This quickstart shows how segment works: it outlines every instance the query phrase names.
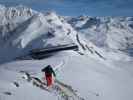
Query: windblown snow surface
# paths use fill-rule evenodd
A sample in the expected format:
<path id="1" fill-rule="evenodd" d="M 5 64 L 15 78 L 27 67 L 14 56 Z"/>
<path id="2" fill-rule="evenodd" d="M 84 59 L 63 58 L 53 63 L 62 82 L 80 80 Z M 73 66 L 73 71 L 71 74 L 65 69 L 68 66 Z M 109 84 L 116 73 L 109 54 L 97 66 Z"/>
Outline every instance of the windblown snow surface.
<path id="1" fill-rule="evenodd" d="M 24 6 L 10 7 L 9 8 L 2 5 L 0 5 L 0 100 L 65 100 L 133 100 L 133 57 L 133 17 L 92 17 L 86 16 L 74 17 L 70 17 L 60 16 L 53 12 L 40 13 Z M 64 98 L 55 90 L 48 91 L 37 87 L 30 82 L 26 81 L 22 72 L 27 72 L 33 76 L 42 79 L 43 75 L 40 70 L 49 64 L 52 65 L 57 75 L 56 78 L 61 82 L 71 87 L 74 91 L 71 91 L 69 87 L 62 86 L 62 92 L 72 96 L 69 98 Z M 33 49 L 46 47 L 65 44 L 69 44 L 74 42 L 79 47 L 79 51 L 63 51 L 56 53 L 52 56 L 39 60 L 30 59 L 28 60 L 24 59 L 25 56 L 28 55 L 29 51 Z M 74 94 L 76 94 L 81 98 L 76 98 Z M 17 59 L 20 58 L 23 56 L 23 60 Z"/>

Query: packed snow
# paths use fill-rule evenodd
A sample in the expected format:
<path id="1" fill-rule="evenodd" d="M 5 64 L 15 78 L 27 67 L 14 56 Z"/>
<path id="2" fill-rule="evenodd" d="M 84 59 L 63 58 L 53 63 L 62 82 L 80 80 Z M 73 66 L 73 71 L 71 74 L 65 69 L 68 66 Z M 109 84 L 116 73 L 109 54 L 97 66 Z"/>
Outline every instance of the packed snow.
<path id="1" fill-rule="evenodd" d="M 94 17 L 86 16 L 72 17 L 60 16 L 54 12 L 49 12 L 43 13 L 35 11 L 29 8 L 23 6 L 11 7 L 6 7 L 0 4 L 0 100 L 45 100 L 109 100 L 133 100 L 133 86 L 132 88 L 133 80 L 133 42 L 133 17 Z M 79 51 L 68 50 L 70 51 L 62 51 L 58 52 L 51 56 L 40 60 L 36 60 L 31 58 L 27 60 L 23 58 L 23 60 L 17 59 L 17 58 L 28 55 L 30 50 L 35 49 L 66 44 L 71 44 L 69 43 L 74 43 L 79 46 Z M 60 81 L 54 83 L 58 86 L 47 91 L 47 89 L 42 89 L 36 86 L 31 82 L 27 81 L 23 72 L 27 72 L 32 76 L 41 79 L 41 81 L 45 74 L 40 71 L 47 65 L 51 64 L 57 75 L 55 80 Z M 61 90 L 57 90 L 57 87 Z"/>

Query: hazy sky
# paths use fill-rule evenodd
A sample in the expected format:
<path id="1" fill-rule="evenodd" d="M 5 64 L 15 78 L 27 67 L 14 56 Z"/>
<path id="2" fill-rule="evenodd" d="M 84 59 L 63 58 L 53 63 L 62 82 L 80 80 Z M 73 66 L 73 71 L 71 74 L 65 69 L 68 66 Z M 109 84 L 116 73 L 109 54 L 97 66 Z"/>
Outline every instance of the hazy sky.
<path id="1" fill-rule="evenodd" d="M 0 0 L 0 4 L 9 5 L 7 6 L 12 6 L 20 4 L 25 5 L 39 11 L 53 10 L 57 12 L 57 13 L 61 15 L 76 16 L 82 15 L 97 16 L 133 16 L 133 0 Z"/>

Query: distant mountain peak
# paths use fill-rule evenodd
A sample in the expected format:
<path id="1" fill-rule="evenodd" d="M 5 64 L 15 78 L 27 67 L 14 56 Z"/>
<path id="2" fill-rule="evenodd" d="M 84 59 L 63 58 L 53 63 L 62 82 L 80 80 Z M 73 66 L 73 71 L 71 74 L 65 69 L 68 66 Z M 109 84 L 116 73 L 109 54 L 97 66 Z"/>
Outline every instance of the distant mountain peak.
<path id="1" fill-rule="evenodd" d="M 57 12 L 52 11 L 46 12 L 44 13 L 35 11 L 30 8 L 21 5 L 14 7 L 6 7 L 2 5 L 0 5 L 0 53 L 1 57 L 0 62 L 6 61 L 15 57 L 29 52 L 29 50 L 33 49 L 46 47 L 48 45 L 57 45 L 66 44 L 72 42 L 73 42 L 79 46 L 81 51 L 86 52 L 86 50 L 88 50 L 92 53 L 97 53 L 101 57 L 102 55 L 98 52 L 101 51 L 105 53 L 106 50 L 113 52 L 113 50 L 116 51 L 124 50 L 129 48 L 132 47 L 133 39 L 133 17 L 99 17 L 83 16 L 75 17 L 61 16 L 56 13 Z M 9 48 L 13 53 L 12 54 L 9 52 Z"/>

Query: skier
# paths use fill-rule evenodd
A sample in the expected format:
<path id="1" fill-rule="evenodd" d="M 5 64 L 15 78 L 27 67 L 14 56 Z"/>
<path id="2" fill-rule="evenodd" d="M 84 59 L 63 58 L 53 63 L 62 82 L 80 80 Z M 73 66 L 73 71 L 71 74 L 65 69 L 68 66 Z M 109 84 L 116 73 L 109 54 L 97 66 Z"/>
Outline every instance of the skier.
<path id="1" fill-rule="evenodd" d="M 54 71 L 51 66 L 52 65 L 48 65 L 40 71 L 45 72 L 46 82 L 47 80 L 47 86 L 49 87 L 53 85 L 54 81 L 53 76 L 55 77 L 56 75 Z"/>

